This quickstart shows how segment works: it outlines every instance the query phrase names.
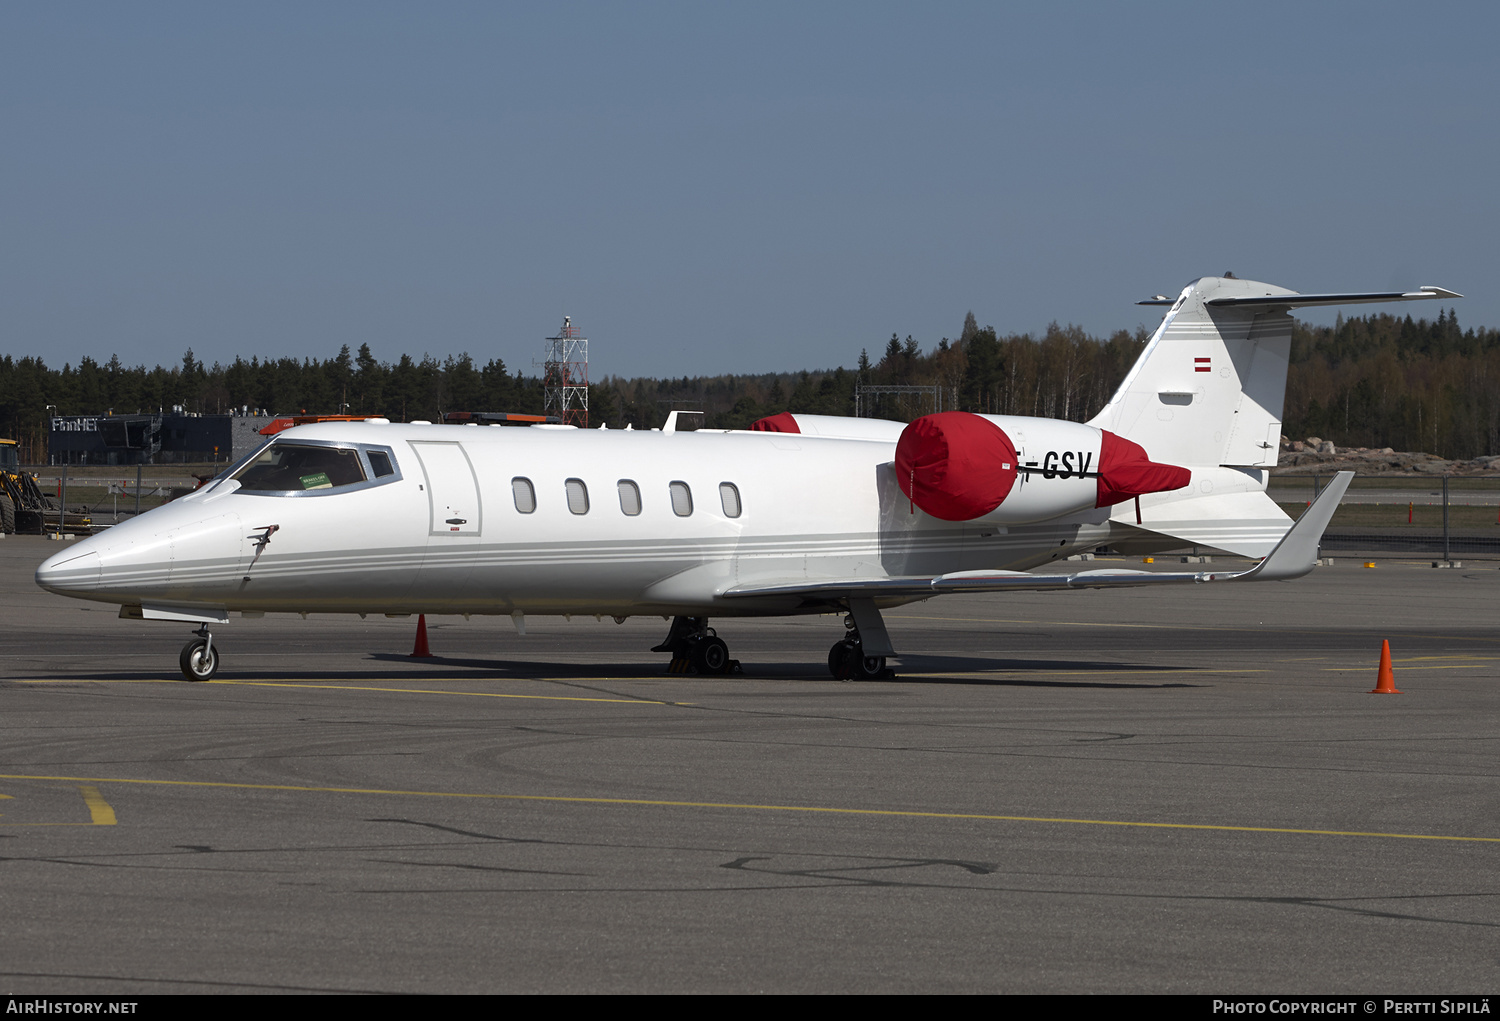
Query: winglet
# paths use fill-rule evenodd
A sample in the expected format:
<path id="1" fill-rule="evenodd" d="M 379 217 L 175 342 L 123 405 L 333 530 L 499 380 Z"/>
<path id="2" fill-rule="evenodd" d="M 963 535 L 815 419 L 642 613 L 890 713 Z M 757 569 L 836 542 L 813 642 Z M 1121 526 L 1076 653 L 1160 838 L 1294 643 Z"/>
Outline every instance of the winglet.
<path id="1" fill-rule="evenodd" d="M 1300 577 L 1310 572 L 1316 564 L 1319 545 L 1327 527 L 1354 475 L 1353 471 L 1340 471 L 1297 520 L 1267 557 L 1252 570 L 1234 576 L 1234 580 L 1280 580 Z"/>

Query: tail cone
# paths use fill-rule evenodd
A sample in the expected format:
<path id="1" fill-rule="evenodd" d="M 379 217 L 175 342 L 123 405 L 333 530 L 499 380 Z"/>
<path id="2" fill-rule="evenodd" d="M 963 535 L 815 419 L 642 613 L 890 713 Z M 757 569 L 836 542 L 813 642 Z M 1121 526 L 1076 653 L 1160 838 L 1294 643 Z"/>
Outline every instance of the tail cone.
<path id="1" fill-rule="evenodd" d="M 1191 471 L 1185 468 L 1151 461 L 1141 445 L 1102 429 L 1096 507 L 1105 507 L 1136 498 L 1137 523 L 1140 524 L 1139 495 L 1171 491 L 1187 487 L 1192 481 Z"/>
<path id="2" fill-rule="evenodd" d="M 432 658 L 432 654 L 429 649 L 425 619 L 425 614 L 419 614 L 415 642 L 413 651 L 410 655 L 411 658 Z"/>
<path id="3" fill-rule="evenodd" d="M 1395 687 L 1391 662 L 1389 640 L 1383 640 L 1377 680 L 1377 687 L 1368 693 L 1402 693 Z"/>

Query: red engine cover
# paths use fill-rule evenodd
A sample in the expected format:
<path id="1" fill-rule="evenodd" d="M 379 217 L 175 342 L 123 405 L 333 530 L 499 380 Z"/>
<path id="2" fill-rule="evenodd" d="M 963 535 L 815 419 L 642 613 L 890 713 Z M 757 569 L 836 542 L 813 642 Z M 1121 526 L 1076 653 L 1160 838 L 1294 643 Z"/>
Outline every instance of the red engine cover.
<path id="1" fill-rule="evenodd" d="M 1109 506 L 1144 494 L 1175 490 L 1191 484 L 1191 472 L 1185 468 L 1150 461 L 1144 448 L 1107 430 L 1101 430 L 1102 438 L 1099 467 L 1097 507 Z"/>
<path id="2" fill-rule="evenodd" d="M 788 433 L 800 433 L 800 429 L 791 413 L 784 412 L 760 419 L 751 424 L 750 429 L 754 431 L 766 431 Z"/>
<path id="3" fill-rule="evenodd" d="M 1018 473 L 1015 447 L 1004 431 L 984 418 L 965 412 L 944 412 L 917 418 L 904 429 L 896 447 L 895 469 L 902 492 L 927 514 L 946 521 L 964 521 L 978 518 L 996 509 L 1011 491 Z"/>

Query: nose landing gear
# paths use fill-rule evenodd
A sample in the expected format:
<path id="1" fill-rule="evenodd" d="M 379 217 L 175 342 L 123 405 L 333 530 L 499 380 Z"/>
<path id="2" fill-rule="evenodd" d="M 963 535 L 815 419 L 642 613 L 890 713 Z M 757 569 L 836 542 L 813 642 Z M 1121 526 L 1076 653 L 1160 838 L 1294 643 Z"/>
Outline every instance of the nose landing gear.
<path id="1" fill-rule="evenodd" d="M 215 674 L 219 664 L 218 650 L 212 645 L 212 637 L 206 624 L 202 624 L 193 634 L 198 636 L 191 640 L 183 647 L 179 659 L 180 668 L 187 681 L 209 681 Z"/>

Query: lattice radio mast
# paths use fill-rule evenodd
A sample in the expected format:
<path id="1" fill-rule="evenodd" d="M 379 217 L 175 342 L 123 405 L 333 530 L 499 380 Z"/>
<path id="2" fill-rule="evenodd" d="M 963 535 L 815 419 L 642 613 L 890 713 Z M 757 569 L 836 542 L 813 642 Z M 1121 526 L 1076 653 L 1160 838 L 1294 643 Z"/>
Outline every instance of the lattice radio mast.
<path id="1" fill-rule="evenodd" d="M 581 336 L 580 330 L 571 324 L 571 317 L 565 315 L 562 327 L 557 336 L 546 338 L 546 358 L 544 364 L 544 413 L 554 415 L 563 423 L 588 428 L 588 340 Z"/>

